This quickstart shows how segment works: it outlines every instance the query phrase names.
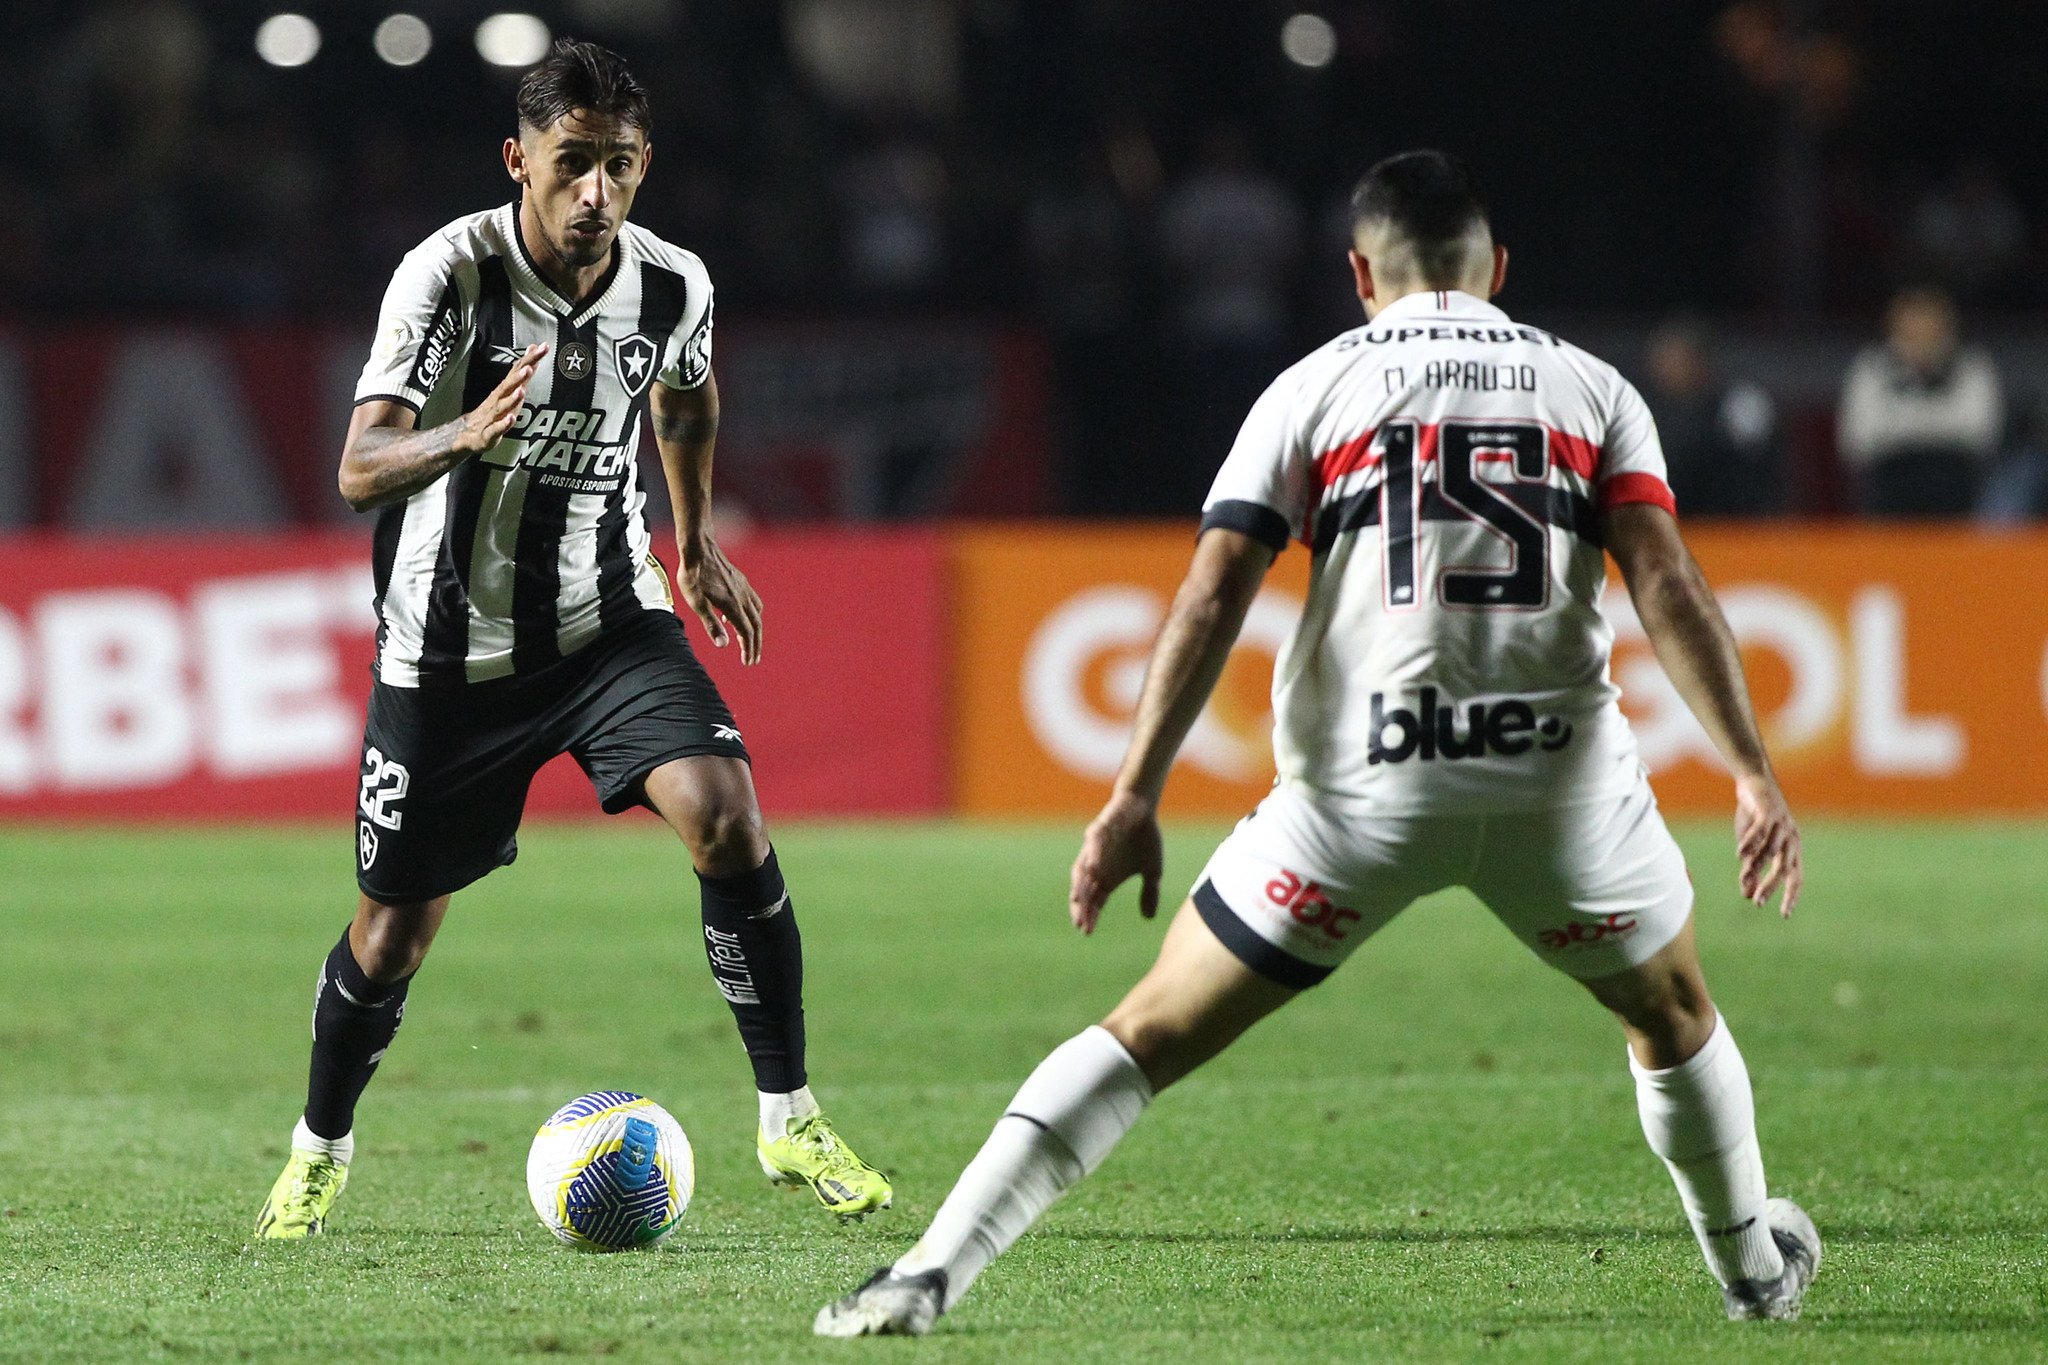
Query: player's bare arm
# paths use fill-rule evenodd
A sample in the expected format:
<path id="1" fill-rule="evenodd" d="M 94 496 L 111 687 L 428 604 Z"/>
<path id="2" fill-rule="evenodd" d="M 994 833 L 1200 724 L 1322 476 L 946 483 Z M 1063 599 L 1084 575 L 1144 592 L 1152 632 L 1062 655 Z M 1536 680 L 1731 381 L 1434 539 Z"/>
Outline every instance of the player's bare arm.
<path id="1" fill-rule="evenodd" d="M 1626 504 L 1605 513 L 1604 541 L 1620 568 L 1645 631 L 1662 666 L 1735 777 L 1737 809 L 1735 827 L 1740 863 L 1740 890 L 1759 906 L 1781 888 L 1780 913 L 1788 918 L 1797 904 L 1803 880 L 1799 830 L 1775 778 L 1756 720 L 1735 640 L 1704 576 L 1683 541 L 1675 517 L 1651 504 Z"/>
<path id="2" fill-rule="evenodd" d="M 1275 557 L 1273 550 L 1248 534 L 1214 527 L 1200 536 L 1192 562 L 1155 643 L 1137 709 L 1132 738 L 1109 800 L 1088 828 L 1071 875 L 1070 918 L 1083 933 L 1091 933 L 1110 893 L 1133 875 L 1141 877 L 1140 910 L 1147 919 L 1156 913 L 1163 852 L 1156 812 L 1173 760 L 1217 683 L 1252 602 Z"/>
<path id="3" fill-rule="evenodd" d="M 417 415 L 407 406 L 387 400 L 369 400 L 354 408 L 338 475 L 340 493 L 352 510 L 362 512 L 404 500 L 460 464 L 496 444 L 517 417 L 525 401 L 527 386 L 549 347 L 541 344 L 529 346 L 489 395 L 471 411 L 454 420 L 423 431 L 415 429 Z"/>
<path id="4" fill-rule="evenodd" d="M 701 385 L 681 390 L 657 383 L 652 387 L 650 407 L 654 432 L 668 482 L 680 557 L 678 589 L 715 646 L 722 647 L 736 633 L 743 663 L 751 665 L 760 659 L 763 617 L 761 600 L 739 569 L 730 562 L 716 542 L 712 531 L 711 496 L 713 453 L 719 422 L 719 402 L 715 376 L 708 373 Z"/>

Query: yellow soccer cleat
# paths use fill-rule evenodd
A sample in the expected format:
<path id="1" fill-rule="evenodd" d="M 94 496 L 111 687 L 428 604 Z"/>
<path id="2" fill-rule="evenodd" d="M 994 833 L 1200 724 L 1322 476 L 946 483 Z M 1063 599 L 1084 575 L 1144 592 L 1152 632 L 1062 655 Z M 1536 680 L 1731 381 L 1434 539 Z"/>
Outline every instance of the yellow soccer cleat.
<path id="1" fill-rule="evenodd" d="M 322 1232 L 335 1202 L 348 1180 L 348 1164 L 326 1155 L 293 1148 L 285 1168 L 274 1185 L 256 1223 L 255 1235 L 265 1239 L 303 1239 Z"/>
<path id="2" fill-rule="evenodd" d="M 777 1185 L 807 1185 L 826 1208 L 843 1218 L 858 1218 L 891 1205 L 893 1190 L 888 1178 L 858 1157 L 839 1136 L 822 1113 L 789 1119 L 785 1136 L 770 1141 L 765 1134 L 757 1135 L 757 1153 L 762 1168 Z"/>

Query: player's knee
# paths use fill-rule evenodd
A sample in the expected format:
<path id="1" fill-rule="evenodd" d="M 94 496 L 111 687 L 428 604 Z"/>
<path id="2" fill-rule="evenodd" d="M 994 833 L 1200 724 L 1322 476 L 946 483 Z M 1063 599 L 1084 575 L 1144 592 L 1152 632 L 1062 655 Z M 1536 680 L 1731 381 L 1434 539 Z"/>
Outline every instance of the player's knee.
<path id="1" fill-rule="evenodd" d="M 764 824 L 757 805 L 749 799 L 715 799 L 699 803 L 682 824 L 680 833 L 690 850 L 697 869 L 709 875 L 733 875 L 757 868 L 767 856 L 767 843 Z"/>
<path id="2" fill-rule="evenodd" d="M 1145 1074 L 1156 1093 L 1194 1068 L 1189 1056 L 1193 1049 L 1193 1028 L 1185 1017 L 1134 1006 L 1127 1002 L 1110 1013 L 1101 1026 L 1118 1040 Z"/>
<path id="3" fill-rule="evenodd" d="M 366 977 L 383 985 L 396 982 L 416 973 L 430 946 L 439 920 L 434 901 L 386 904 L 367 901 L 358 918 L 358 929 L 351 934 L 351 949 Z"/>
<path id="4" fill-rule="evenodd" d="M 1679 1065 L 1696 1053 L 1711 1035 L 1718 1015 L 1702 983 L 1695 977 L 1675 977 L 1659 984 L 1659 989 L 1609 1004 L 1620 1018 L 1640 1060 L 1656 1068 Z"/>

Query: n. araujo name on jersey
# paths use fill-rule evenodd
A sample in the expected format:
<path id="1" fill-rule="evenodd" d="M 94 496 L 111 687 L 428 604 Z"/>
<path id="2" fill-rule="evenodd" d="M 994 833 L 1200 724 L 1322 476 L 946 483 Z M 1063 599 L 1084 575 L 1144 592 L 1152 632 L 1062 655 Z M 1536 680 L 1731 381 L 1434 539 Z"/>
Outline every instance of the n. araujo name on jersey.
<path id="1" fill-rule="evenodd" d="M 1414 813 L 1524 809 L 1620 794 L 1637 778 L 1637 756 L 1608 672 L 1613 635 L 1595 606 L 1606 577 L 1599 512 L 1625 501 L 1673 507 L 1655 428 L 1640 395 L 1607 364 L 1469 294 L 1444 290 L 1404 297 L 1286 370 L 1253 407 L 1208 496 L 1203 525 L 1245 531 L 1279 550 L 1295 537 L 1316 556 L 1307 606 L 1274 671 L 1275 749 L 1281 777 L 1374 812 Z"/>
<path id="2" fill-rule="evenodd" d="M 422 429 L 456 419 L 486 397 L 530 344 L 550 345 L 516 421 L 496 445 L 380 515 L 375 536 L 375 578 L 381 624 L 376 672 L 387 685 L 462 683 L 531 672 L 581 647 L 642 610 L 670 610 L 666 577 L 653 557 L 636 472 L 641 421 L 653 383 L 690 389 L 710 372 L 712 289 L 699 259 L 628 223 L 619 233 L 609 274 L 581 305 L 563 298 L 538 274 L 518 234 L 515 204 L 452 222 L 404 258 L 386 293 L 377 341 L 357 387 L 356 401 L 383 399 L 412 408 Z"/>

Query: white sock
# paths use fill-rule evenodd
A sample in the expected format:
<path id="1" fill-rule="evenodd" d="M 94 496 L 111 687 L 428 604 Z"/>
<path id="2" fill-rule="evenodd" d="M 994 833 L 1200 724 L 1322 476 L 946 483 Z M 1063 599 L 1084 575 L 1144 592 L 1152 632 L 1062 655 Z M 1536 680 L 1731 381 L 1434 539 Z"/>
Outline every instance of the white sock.
<path id="1" fill-rule="evenodd" d="M 1783 1262 L 1764 1217 L 1767 1192 L 1755 1127 L 1753 1097 L 1745 1062 L 1724 1020 L 1717 1020 L 1713 1033 L 1697 1054 L 1678 1066 L 1662 1070 L 1645 1069 L 1630 1055 L 1642 1127 L 1650 1147 L 1667 1164 L 1708 1265 L 1724 1285 L 1736 1279 L 1773 1280 L 1782 1272 Z"/>
<path id="2" fill-rule="evenodd" d="M 1024 1083 L 983 1147 L 963 1173 L 921 1240 L 894 1265 L 898 1273 L 915 1274 L 941 1267 L 949 1276 L 945 1307 L 951 1308 L 988 1264 L 1028 1229 L 1061 1194 L 1098 1166 L 1135 1123 L 1152 1096 L 1151 1086 L 1120 1041 L 1095 1025 L 1053 1051 Z"/>
<path id="3" fill-rule="evenodd" d="M 351 1162 L 355 1145 L 352 1132 L 335 1139 L 322 1138 L 311 1131 L 302 1116 L 296 1124 L 292 1134 L 291 1145 L 293 1149 L 327 1156 L 344 1165 Z"/>
<path id="4" fill-rule="evenodd" d="M 758 1092 L 760 1130 L 772 1140 L 787 1136 L 787 1125 L 790 1120 L 807 1118 L 819 1112 L 820 1108 L 807 1085 L 786 1093 Z"/>

